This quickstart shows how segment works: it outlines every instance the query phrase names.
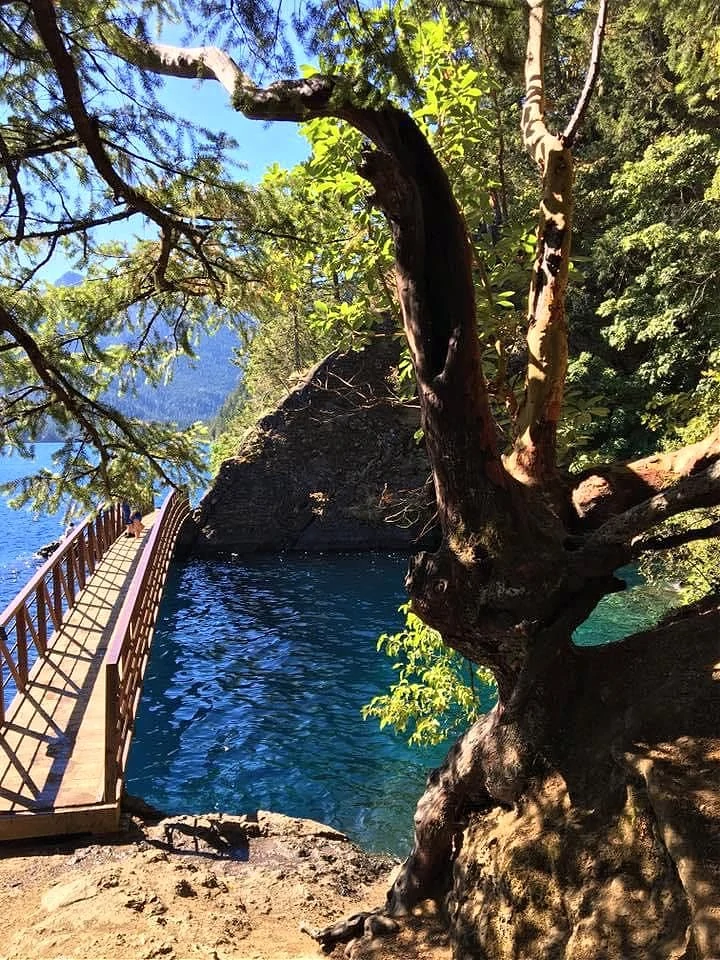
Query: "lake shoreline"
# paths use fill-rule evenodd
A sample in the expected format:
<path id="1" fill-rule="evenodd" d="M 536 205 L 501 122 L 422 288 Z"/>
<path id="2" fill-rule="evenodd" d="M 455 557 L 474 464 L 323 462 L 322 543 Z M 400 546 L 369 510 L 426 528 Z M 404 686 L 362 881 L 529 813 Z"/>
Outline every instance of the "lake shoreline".
<path id="1" fill-rule="evenodd" d="M 258 811 L 256 836 L 248 838 L 247 850 L 234 856 L 207 845 L 203 832 L 207 818 L 174 818 L 154 825 L 126 816 L 124 834 L 100 838 L 55 838 L 0 847 L 0 910 L 13 920 L 4 941 L 3 960 L 27 960 L 30 940 L 35 960 L 77 960 L 202 957 L 265 960 L 308 960 L 326 955 L 300 926 L 317 929 L 355 912 L 380 906 L 398 863 L 391 858 L 365 853 L 332 828 L 314 822 Z M 426 916 L 420 932 L 418 918 L 411 918 L 397 936 L 381 943 L 371 938 L 352 955 L 359 960 L 398 960 L 406 956 L 411 939 L 416 950 L 427 936 L 421 955 L 428 960 L 450 960 L 450 951 L 440 922 Z M 176 825 L 168 842 L 167 823 Z M 242 818 L 224 818 L 237 824 Z"/>

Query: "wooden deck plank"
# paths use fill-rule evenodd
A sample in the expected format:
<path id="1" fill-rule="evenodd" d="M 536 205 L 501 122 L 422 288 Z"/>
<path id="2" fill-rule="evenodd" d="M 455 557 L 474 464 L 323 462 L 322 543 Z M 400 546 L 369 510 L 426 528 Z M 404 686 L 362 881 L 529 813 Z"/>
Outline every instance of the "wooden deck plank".
<path id="1" fill-rule="evenodd" d="M 117 812 L 101 803 L 104 769 L 105 689 L 104 655 L 148 533 L 139 540 L 120 537 L 103 558 L 62 625 L 49 641 L 47 657 L 39 659 L 32 668 L 27 689 L 13 700 L 0 727 L 0 839 L 73 831 L 79 823 L 97 824 L 108 830 L 117 820 Z M 154 513 L 144 520 L 146 528 L 152 525 Z"/>

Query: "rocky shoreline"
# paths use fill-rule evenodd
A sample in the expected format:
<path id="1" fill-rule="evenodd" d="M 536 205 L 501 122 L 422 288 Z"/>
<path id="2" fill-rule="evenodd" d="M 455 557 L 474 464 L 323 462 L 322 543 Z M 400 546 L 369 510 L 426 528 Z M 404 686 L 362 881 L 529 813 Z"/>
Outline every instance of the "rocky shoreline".
<path id="1" fill-rule="evenodd" d="M 131 960 L 206 958 L 210 960 L 310 960 L 324 955 L 309 933 L 346 915 L 381 905 L 397 862 L 388 856 L 365 853 L 340 832 L 316 822 L 261 811 L 245 816 L 214 814 L 165 818 L 151 822 L 126 813 L 121 835 L 104 838 L 58 838 L 32 843 L 26 842 L 0 846 L 0 909 L 7 922 L 0 954 L 2 960 Z M 412 917 L 391 938 L 371 934 L 353 942 L 347 954 L 359 960 L 423 957 L 429 960 L 448 960 L 450 953 L 438 918 Z M 342 957 L 346 950 L 339 946 L 332 956 Z"/>

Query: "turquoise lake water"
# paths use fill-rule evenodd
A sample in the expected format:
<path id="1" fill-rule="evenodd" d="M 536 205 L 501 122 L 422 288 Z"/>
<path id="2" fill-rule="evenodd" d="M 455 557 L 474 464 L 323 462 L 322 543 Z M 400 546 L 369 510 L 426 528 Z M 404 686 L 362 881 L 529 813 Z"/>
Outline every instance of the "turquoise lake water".
<path id="1" fill-rule="evenodd" d="M 0 599 L 0 612 L 16 594 L 40 565 L 34 552 L 40 547 L 61 537 L 64 527 L 61 515 L 33 517 L 28 510 L 17 511 L 10 509 L 5 499 L 0 497 Z M 51 467 L 51 453 L 57 449 L 58 444 L 42 443 L 36 445 L 34 460 L 29 461 L 16 456 L 0 456 L 0 483 L 13 481 L 41 467 Z"/>
<path id="2" fill-rule="evenodd" d="M 401 738 L 360 717 L 361 705 L 386 688 L 393 675 L 389 659 L 375 652 L 377 635 L 399 628 L 406 558 L 395 555 L 331 555 L 319 556 L 277 556 L 251 560 L 193 561 L 173 567 L 162 605 L 130 757 L 127 790 L 173 814 L 217 810 L 238 813 L 263 808 L 317 819 L 343 830 L 367 849 L 405 852 L 412 834 L 412 815 L 428 771 L 442 760 L 445 749 L 410 749 Z M 40 565 L 33 551 L 62 532 L 61 517 L 31 518 L 27 512 L 14 512 L 1 502 L 0 513 L 5 535 L 0 540 L 0 610 Z M 649 624 L 668 599 L 637 583 L 633 590 L 607 597 L 575 637 L 578 643 L 607 643 Z M 0 481 L 27 473 L 27 463 L 0 457 Z M 36 457 L 47 465 L 52 445 L 40 444 Z"/>

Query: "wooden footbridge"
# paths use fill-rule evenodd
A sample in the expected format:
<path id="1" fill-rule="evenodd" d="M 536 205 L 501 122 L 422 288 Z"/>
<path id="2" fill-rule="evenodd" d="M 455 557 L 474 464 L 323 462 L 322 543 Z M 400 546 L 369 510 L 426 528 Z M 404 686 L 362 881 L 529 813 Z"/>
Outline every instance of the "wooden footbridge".
<path id="1" fill-rule="evenodd" d="M 179 531 L 189 512 L 187 497 L 175 491 L 169 494 L 161 507 L 144 517 L 146 529 L 141 538 L 125 538 L 119 504 L 104 510 L 78 527 L 60 546 L 0 616 L 0 841 L 68 833 L 105 832 L 117 829 L 126 763 L 145 670 L 165 581 Z"/>

